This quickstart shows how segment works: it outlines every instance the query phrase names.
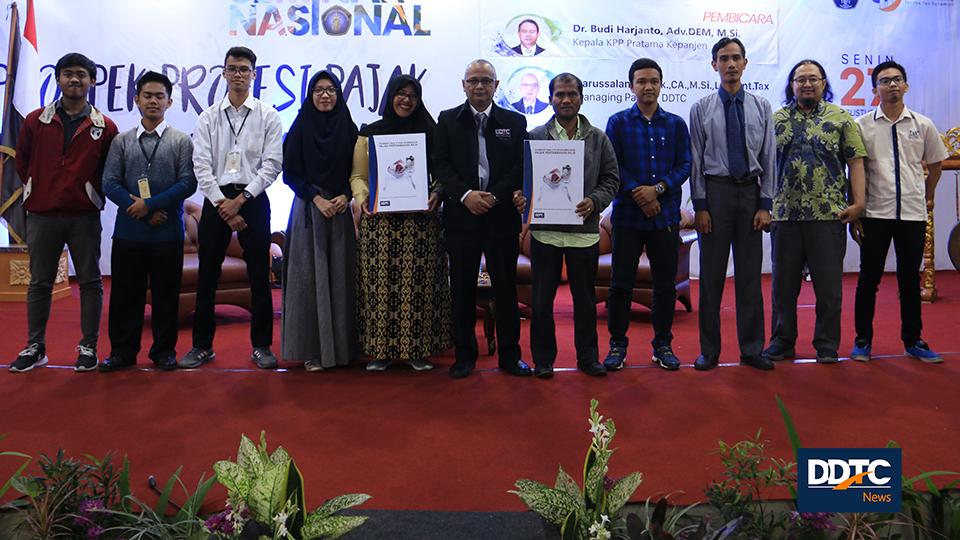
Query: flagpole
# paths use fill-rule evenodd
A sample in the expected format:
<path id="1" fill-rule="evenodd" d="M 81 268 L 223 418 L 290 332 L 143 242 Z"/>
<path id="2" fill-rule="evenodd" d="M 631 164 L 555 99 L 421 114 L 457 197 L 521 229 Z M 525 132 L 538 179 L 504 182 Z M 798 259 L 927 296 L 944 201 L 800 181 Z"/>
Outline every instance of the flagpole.
<path id="1" fill-rule="evenodd" d="M 6 81 L 16 80 L 18 65 L 14 60 L 14 45 L 19 27 L 19 13 L 17 1 L 13 1 L 9 6 L 11 22 L 8 43 L 8 50 L 6 62 L 7 70 Z M 16 159 L 15 150 L 6 146 L 0 146 L 0 183 L 6 184 L 3 166 L 8 159 Z M 8 84 L 4 93 L 3 108 L 3 120 L 7 121 L 11 109 L 13 97 L 12 86 Z M 7 207 L 18 199 L 22 193 L 22 188 L 16 191 L 7 201 L 0 200 L 0 217 Z M 15 244 L 24 244 L 24 240 L 9 229 L 5 222 L 4 229 L 7 237 L 5 245 L 9 245 L 11 235 Z"/>

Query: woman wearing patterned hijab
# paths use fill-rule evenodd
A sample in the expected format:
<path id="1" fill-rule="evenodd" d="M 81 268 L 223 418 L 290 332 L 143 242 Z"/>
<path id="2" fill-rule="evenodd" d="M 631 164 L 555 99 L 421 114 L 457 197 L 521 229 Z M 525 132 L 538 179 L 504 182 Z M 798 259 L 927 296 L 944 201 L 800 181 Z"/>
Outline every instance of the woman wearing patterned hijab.
<path id="1" fill-rule="evenodd" d="M 283 282 L 282 355 L 285 360 L 302 361 L 309 372 L 350 364 L 357 356 L 356 299 L 355 295 L 356 239 L 349 203 L 352 196 L 349 183 L 352 156 L 358 133 L 343 97 L 339 81 L 324 70 L 314 76 L 309 83 L 310 94 L 303 104 L 284 142 L 283 180 L 296 193 L 289 220 L 286 239 Z"/>
<path id="2" fill-rule="evenodd" d="M 369 173 L 368 137 L 391 134 L 425 133 L 429 158 L 436 124 L 422 102 L 422 87 L 415 78 L 401 74 L 389 81 L 382 119 L 365 127 L 356 142 L 350 181 L 355 198 L 364 215 L 359 227 L 359 251 L 357 285 L 361 352 L 372 359 L 367 365 L 369 371 L 384 371 L 393 360 L 407 362 L 417 371 L 433 369 L 429 357 L 451 347 L 448 265 L 437 207 L 440 201 L 439 193 L 433 187 L 429 200 L 429 209 L 425 212 L 387 213 L 370 214 L 367 209 Z"/>

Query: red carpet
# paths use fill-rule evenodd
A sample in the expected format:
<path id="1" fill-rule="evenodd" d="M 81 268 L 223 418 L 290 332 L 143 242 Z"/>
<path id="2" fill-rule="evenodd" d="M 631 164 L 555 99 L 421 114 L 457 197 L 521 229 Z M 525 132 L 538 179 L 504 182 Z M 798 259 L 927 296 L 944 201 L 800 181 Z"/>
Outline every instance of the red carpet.
<path id="1" fill-rule="evenodd" d="M 771 373 L 731 365 L 705 374 L 689 368 L 698 350 L 696 313 L 677 312 L 674 348 L 685 365 L 678 373 L 649 367 L 649 313 L 636 305 L 627 370 L 594 380 L 574 371 L 560 371 L 552 381 L 510 378 L 493 371 L 496 359 L 481 357 L 478 374 L 458 382 L 445 375 L 453 354 L 437 358 L 438 370 L 418 374 L 403 366 L 371 375 L 359 367 L 309 374 L 295 367 L 278 373 L 249 370 L 248 318 L 242 310 L 223 308 L 216 340 L 217 361 L 199 370 L 167 373 L 149 370 L 112 374 L 75 374 L 69 369 L 48 367 L 19 375 L 0 373 L 4 410 L 0 432 L 9 435 L 0 449 L 53 453 L 59 445 L 75 456 L 118 450 L 131 458 L 135 490 L 150 473 L 164 479 L 182 463 L 189 486 L 217 460 L 234 456 L 240 433 L 254 436 L 266 429 L 271 447 L 282 443 L 294 457 L 304 474 L 310 507 L 335 494 L 357 491 L 371 493 L 370 509 L 522 510 L 522 502 L 506 492 L 521 476 L 551 482 L 560 463 L 570 472 L 579 472 L 588 440 L 586 416 L 590 397 L 600 399 L 602 413 L 616 420 L 618 428 L 611 477 L 639 469 L 645 475 L 637 498 L 678 489 L 685 492 L 677 501 L 703 500 L 703 488 L 721 469 L 713 450 L 717 440 L 736 441 L 762 428 L 774 455 L 789 458 L 789 444 L 772 396 L 780 393 L 790 409 L 806 446 L 882 446 L 892 438 L 904 448 L 905 473 L 936 469 L 960 469 L 957 411 L 960 407 L 960 335 L 955 318 L 960 311 L 960 275 L 945 270 L 937 275 L 941 299 L 924 307 L 925 337 L 947 360 L 933 367 L 902 356 L 894 277 L 886 277 L 879 297 L 875 362 L 820 366 L 804 360 L 781 364 Z M 79 333 L 79 303 L 76 289 L 73 297 L 55 302 L 48 335 L 51 365 L 71 366 Z M 24 304 L 0 304 L 0 326 L 6 339 L 0 347 L 0 361 L 8 363 L 22 347 L 26 334 Z M 561 355 L 557 366 L 573 366 L 571 302 L 565 289 L 556 302 Z M 813 294 L 807 283 L 801 296 L 799 357 L 812 358 Z M 722 316 L 726 362 L 737 360 L 731 279 Z M 852 343 L 854 274 L 845 278 L 844 356 Z M 599 307 L 601 354 L 606 352 L 605 314 Z M 180 338 L 181 353 L 190 346 L 189 326 L 183 326 Z M 99 353 L 109 353 L 105 313 Z M 13 470 L 13 461 L 0 461 L 0 479 Z M 527 321 L 523 321 L 523 349 L 527 354 Z"/>

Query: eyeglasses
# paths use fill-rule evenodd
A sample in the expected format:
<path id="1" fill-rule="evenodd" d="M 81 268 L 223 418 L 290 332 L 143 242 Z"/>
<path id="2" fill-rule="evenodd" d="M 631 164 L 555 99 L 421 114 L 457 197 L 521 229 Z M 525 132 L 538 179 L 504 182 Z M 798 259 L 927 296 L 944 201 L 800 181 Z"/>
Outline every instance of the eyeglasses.
<path id="1" fill-rule="evenodd" d="M 401 92 L 397 92 L 394 97 L 397 99 L 407 99 L 411 101 L 415 102 L 419 100 L 419 96 L 415 93 Z"/>
<path id="2" fill-rule="evenodd" d="M 820 77 L 812 76 L 810 77 L 804 77 L 794 78 L 792 82 L 800 86 L 804 86 L 809 83 L 809 84 L 814 85 L 826 79 Z"/>
<path id="3" fill-rule="evenodd" d="M 894 85 L 900 85 L 906 82 L 904 78 L 900 76 L 896 76 L 894 77 L 887 77 L 881 78 L 877 80 L 877 85 L 886 87 Z"/>
<path id="4" fill-rule="evenodd" d="M 464 81 L 468 85 L 474 87 L 479 85 L 487 87 L 493 85 L 496 81 L 490 78 L 471 78 Z"/>
<path id="5" fill-rule="evenodd" d="M 251 73 L 251 68 L 247 66 L 242 66 L 228 65 L 223 69 L 227 73 L 233 75 L 238 73 L 245 76 Z"/>
<path id="6" fill-rule="evenodd" d="M 539 88 L 539 84 L 537 83 L 521 83 L 520 86 L 526 88 Z"/>
<path id="7" fill-rule="evenodd" d="M 313 95 L 317 96 L 324 95 L 331 97 L 336 96 L 337 92 L 335 87 L 318 87 L 313 90 Z"/>

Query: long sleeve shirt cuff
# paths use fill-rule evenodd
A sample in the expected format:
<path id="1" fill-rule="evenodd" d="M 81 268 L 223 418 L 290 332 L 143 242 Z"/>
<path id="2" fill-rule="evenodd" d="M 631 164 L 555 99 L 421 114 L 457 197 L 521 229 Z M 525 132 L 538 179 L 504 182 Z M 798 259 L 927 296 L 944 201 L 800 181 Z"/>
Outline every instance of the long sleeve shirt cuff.
<path id="1" fill-rule="evenodd" d="M 772 198 L 759 198 L 759 209 L 770 211 L 772 210 Z"/>
<path id="2" fill-rule="evenodd" d="M 695 211 L 709 211 L 709 206 L 706 199 L 692 199 L 693 206 Z M 762 204 L 762 198 L 761 200 L 761 206 Z M 769 198 L 768 201 L 769 203 Z"/>
<path id="3" fill-rule="evenodd" d="M 461 196 L 460 200 L 461 204 L 469 194 L 474 190 L 471 189 L 469 189 Z"/>

